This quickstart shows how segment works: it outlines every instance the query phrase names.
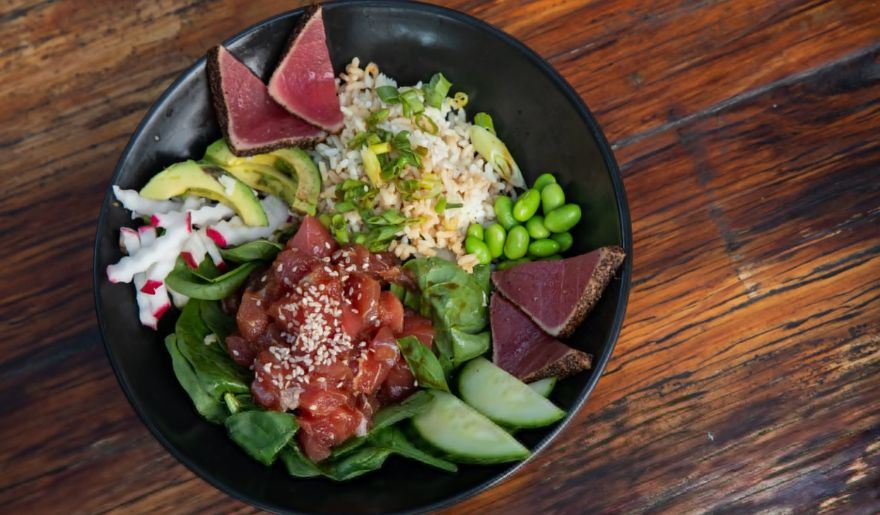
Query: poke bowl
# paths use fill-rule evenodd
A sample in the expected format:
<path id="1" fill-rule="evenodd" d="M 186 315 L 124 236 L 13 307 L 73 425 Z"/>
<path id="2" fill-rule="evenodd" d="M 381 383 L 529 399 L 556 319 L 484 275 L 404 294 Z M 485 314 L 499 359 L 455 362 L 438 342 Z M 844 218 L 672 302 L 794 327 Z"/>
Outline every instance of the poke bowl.
<path id="1" fill-rule="evenodd" d="M 102 208 L 95 241 L 94 288 L 98 320 L 108 357 L 123 391 L 148 429 L 178 460 L 217 488 L 252 505 L 275 512 L 318 513 L 388 513 L 426 511 L 452 505 L 506 479 L 549 444 L 588 399 L 611 355 L 625 316 L 632 262 L 631 227 L 624 189 L 612 151 L 582 99 L 551 66 L 523 44 L 480 20 L 445 8 L 412 2 L 335 2 L 272 17 L 223 42 L 182 74 L 152 106 L 120 157 Z"/>

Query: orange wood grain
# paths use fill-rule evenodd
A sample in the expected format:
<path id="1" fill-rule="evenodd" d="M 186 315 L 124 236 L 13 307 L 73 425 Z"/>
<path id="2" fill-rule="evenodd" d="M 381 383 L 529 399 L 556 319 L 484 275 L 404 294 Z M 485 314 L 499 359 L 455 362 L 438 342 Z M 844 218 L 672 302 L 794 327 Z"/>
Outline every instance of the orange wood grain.
<path id="1" fill-rule="evenodd" d="M 635 234 L 634 286 L 624 330 L 607 371 L 584 410 L 551 447 L 511 480 L 450 510 L 469 513 L 694 512 L 877 512 L 880 500 L 880 135 L 880 5 L 873 1 L 567 1 L 455 0 L 444 3 L 491 22 L 532 46 L 566 76 L 591 107 L 614 145 L 628 192 Z M 56 2 L 13 0 L 0 8 L 0 242 L 6 258 L 0 273 L 0 318 L 5 336 L 0 350 L 0 512 L 253 512 L 200 480 L 166 453 L 139 422 L 116 384 L 99 341 L 90 293 L 91 247 L 99 206 L 116 159 L 139 120 L 163 89 L 211 45 L 266 17 L 297 6 L 298 2 L 169 1 L 122 4 L 105 0 Z"/>

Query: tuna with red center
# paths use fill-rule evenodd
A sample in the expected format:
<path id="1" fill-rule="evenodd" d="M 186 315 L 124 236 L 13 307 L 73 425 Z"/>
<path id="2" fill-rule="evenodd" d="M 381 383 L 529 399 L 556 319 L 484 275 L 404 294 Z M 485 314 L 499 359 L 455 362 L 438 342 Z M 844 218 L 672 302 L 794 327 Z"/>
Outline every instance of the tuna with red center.
<path id="1" fill-rule="evenodd" d="M 226 343 L 230 355 L 239 365 L 253 367 L 255 376 L 251 389 L 255 402 L 268 409 L 294 412 L 300 425 L 299 441 L 308 457 L 316 461 L 327 459 L 333 447 L 356 435 L 363 435 L 369 427 L 372 415 L 380 407 L 398 402 L 412 393 L 416 388 L 414 379 L 396 344 L 396 338 L 414 334 L 425 345 L 431 346 L 434 333 L 430 321 L 404 309 L 401 303 L 387 288 L 390 282 L 408 282 L 396 257 L 389 254 L 373 254 L 361 246 L 339 247 L 323 226 L 313 217 L 306 217 L 300 229 L 266 272 L 256 278 L 243 294 L 237 314 L 238 333 L 227 338 Z"/>

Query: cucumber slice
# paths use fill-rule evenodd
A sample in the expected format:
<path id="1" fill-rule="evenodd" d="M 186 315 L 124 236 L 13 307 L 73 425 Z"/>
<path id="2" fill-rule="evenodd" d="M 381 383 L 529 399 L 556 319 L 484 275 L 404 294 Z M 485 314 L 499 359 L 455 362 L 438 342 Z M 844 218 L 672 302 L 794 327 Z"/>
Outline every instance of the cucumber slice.
<path id="1" fill-rule="evenodd" d="M 460 374 L 459 381 L 459 390 L 463 400 L 493 421 L 508 427 L 519 428 L 533 428 L 546 426 L 562 418 L 566 413 L 537 393 L 524 383 L 484 358 L 479 357 L 472 360 L 465 365 Z"/>
<path id="2" fill-rule="evenodd" d="M 531 389 L 543 397 L 548 398 L 552 392 L 555 386 L 557 381 L 557 377 L 549 377 L 527 384 Z"/>
<path id="3" fill-rule="evenodd" d="M 426 410 L 412 418 L 413 425 L 421 437 L 428 443 L 447 454 L 450 460 L 465 463 L 498 463 L 521 460 L 529 456 L 529 450 L 501 428 L 451 394 L 433 389 L 432 394 L 434 398 Z"/>

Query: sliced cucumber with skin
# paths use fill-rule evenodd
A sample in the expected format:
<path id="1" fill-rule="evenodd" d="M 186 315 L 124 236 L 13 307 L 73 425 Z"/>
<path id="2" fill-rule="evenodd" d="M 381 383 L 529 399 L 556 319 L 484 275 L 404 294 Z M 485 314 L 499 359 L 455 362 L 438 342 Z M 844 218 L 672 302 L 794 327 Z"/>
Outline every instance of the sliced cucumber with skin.
<path id="1" fill-rule="evenodd" d="M 548 398 L 552 392 L 555 386 L 557 381 L 557 377 L 549 377 L 527 384 L 531 389 L 543 397 Z"/>
<path id="2" fill-rule="evenodd" d="M 431 392 L 434 398 L 426 410 L 412 418 L 412 424 L 422 439 L 448 456 L 449 460 L 464 463 L 498 463 L 522 460 L 529 456 L 530 452 L 507 432 L 451 394 L 435 390 Z"/>
<path id="3" fill-rule="evenodd" d="M 566 413 L 521 381 L 484 358 L 480 357 L 468 362 L 463 368 L 459 377 L 459 389 L 462 399 L 469 405 L 495 422 L 511 428 L 534 428 L 546 426 L 564 417 Z"/>

